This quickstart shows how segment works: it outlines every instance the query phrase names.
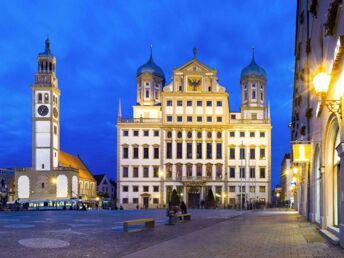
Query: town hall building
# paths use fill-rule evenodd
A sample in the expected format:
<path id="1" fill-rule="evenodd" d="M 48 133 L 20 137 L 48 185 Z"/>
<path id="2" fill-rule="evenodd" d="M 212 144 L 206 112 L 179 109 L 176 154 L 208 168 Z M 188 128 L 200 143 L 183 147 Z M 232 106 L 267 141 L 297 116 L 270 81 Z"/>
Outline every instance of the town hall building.
<path id="1" fill-rule="evenodd" d="M 190 207 L 199 208 L 211 189 L 219 207 L 242 207 L 249 204 L 270 202 L 271 162 L 271 128 L 269 108 L 266 104 L 266 86 L 267 78 L 265 70 L 256 64 L 253 53 L 251 63 L 241 71 L 241 112 L 230 111 L 229 94 L 225 87 L 219 84 L 217 71 L 200 62 L 194 48 L 194 57 L 187 63 L 173 70 L 172 81 L 165 85 L 165 76 L 163 71 L 153 60 L 152 53 L 147 63 L 138 68 L 136 77 L 137 93 L 137 102 L 133 107 L 133 118 L 123 118 L 120 105 L 117 126 L 117 178 L 118 182 L 117 195 L 118 205 L 128 208 L 147 207 L 164 207 L 170 200 L 172 191 L 176 190 L 180 198 Z"/>

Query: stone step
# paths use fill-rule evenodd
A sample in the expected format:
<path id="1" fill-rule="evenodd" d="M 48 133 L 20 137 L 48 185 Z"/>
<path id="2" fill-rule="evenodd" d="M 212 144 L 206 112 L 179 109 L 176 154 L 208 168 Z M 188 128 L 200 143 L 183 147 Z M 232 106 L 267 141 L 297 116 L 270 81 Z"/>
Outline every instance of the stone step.
<path id="1" fill-rule="evenodd" d="M 339 245 L 340 243 L 340 242 L 339 238 L 332 233 L 327 230 L 323 229 L 318 230 L 320 231 L 321 235 L 322 235 L 330 242 L 334 245 Z"/>

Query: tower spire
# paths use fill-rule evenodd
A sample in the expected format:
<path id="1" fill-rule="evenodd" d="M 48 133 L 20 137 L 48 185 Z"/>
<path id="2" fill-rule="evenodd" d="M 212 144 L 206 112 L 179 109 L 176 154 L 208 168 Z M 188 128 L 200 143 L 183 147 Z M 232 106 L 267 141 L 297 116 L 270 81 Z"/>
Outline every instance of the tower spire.
<path id="1" fill-rule="evenodd" d="M 121 104 L 121 100 L 119 97 L 118 106 L 118 121 L 120 121 L 122 117 L 122 109 Z"/>
<path id="2" fill-rule="evenodd" d="M 49 35 L 47 35 L 47 37 L 45 41 L 45 53 L 50 54 L 50 50 L 51 52 L 50 48 L 50 44 Z"/>
<path id="3" fill-rule="evenodd" d="M 254 50 L 255 50 L 253 46 L 252 49 L 252 62 L 255 62 L 254 54 Z"/>
<path id="4" fill-rule="evenodd" d="M 153 59 L 153 52 L 152 54 L 153 50 L 153 44 L 150 44 L 150 59 L 148 60 L 152 61 Z"/>

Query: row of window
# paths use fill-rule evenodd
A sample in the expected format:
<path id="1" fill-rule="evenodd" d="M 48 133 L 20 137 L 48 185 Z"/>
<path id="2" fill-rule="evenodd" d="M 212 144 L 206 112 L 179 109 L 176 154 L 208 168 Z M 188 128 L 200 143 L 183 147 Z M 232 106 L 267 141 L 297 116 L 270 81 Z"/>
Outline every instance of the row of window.
<path id="1" fill-rule="evenodd" d="M 255 131 L 248 131 L 250 132 L 243 131 L 239 131 L 239 137 L 243 138 L 246 137 L 246 133 L 248 133 L 250 138 L 253 138 L 257 136 L 257 132 Z M 136 136 L 136 137 L 140 136 L 140 130 L 133 130 L 132 132 L 132 136 Z M 150 131 L 148 130 L 143 130 L 142 132 L 144 137 L 149 137 L 150 135 Z M 154 137 L 158 137 L 160 135 L 160 131 L 158 130 L 153 130 L 153 135 Z M 236 135 L 237 131 L 230 131 L 229 133 L 229 137 L 234 138 L 232 137 L 236 137 Z M 186 137 L 191 139 L 193 135 L 192 131 L 188 131 L 187 133 L 186 131 Z M 203 135 L 201 131 L 197 131 L 199 132 L 195 132 L 197 137 L 197 138 L 201 139 Z M 172 131 L 167 131 L 166 134 L 166 138 L 172 138 Z M 209 131 L 205 133 L 207 138 L 212 138 L 213 133 Z M 182 138 L 183 134 L 181 130 L 176 133 L 177 138 Z M 259 135 L 260 139 L 265 137 L 265 132 L 260 130 Z M 129 137 L 129 130 L 123 130 L 123 136 L 127 137 L 128 135 Z M 222 138 L 222 132 L 213 132 L 216 133 L 216 138 Z"/>
<path id="2" fill-rule="evenodd" d="M 196 169 L 194 174 L 193 171 L 193 164 L 186 164 L 186 177 L 194 177 L 192 176 L 201 177 L 205 176 L 211 180 L 213 173 L 213 164 L 206 164 L 204 174 L 203 171 L 203 164 L 196 164 L 195 167 Z M 241 166 L 238 172 L 236 168 L 237 167 L 229 167 L 228 174 L 228 178 L 236 178 L 239 171 L 238 178 L 246 178 L 246 168 Z M 215 168 L 215 177 L 222 180 L 223 172 L 223 164 L 217 164 Z M 183 164 L 176 164 L 176 178 L 181 178 L 183 175 Z M 166 179 L 172 179 L 172 164 L 167 164 L 165 174 Z M 142 175 L 143 178 L 151 178 L 149 166 L 143 166 Z M 122 166 L 122 178 L 129 178 L 129 166 Z M 266 167 L 259 167 L 259 179 L 266 179 Z M 249 167 L 248 171 L 249 173 L 249 178 L 253 179 L 256 178 L 256 167 Z M 139 167 L 133 165 L 132 170 L 132 178 L 139 178 Z M 159 173 L 159 166 L 153 166 L 153 178 L 159 178 L 160 174 Z M 227 174 L 224 175 L 227 177 Z"/>
<path id="3" fill-rule="evenodd" d="M 129 202 L 129 198 L 122 198 L 122 204 L 128 204 Z M 132 198 L 132 203 L 134 204 L 138 204 L 139 202 L 139 198 Z M 159 198 L 153 198 L 153 204 L 159 204 Z"/>
<path id="4" fill-rule="evenodd" d="M 230 185 L 229 188 L 229 192 L 236 192 L 236 189 L 238 189 L 238 192 L 246 192 L 246 186 L 240 186 Z M 257 187 L 253 185 L 249 187 L 251 193 L 255 193 L 256 192 L 256 188 L 258 188 L 258 192 L 263 193 L 267 192 L 266 191 L 266 186 L 259 186 Z M 123 185 L 122 188 L 122 192 L 129 192 L 129 186 L 127 185 Z M 139 192 L 139 186 L 135 185 L 133 185 L 132 188 L 132 192 Z M 149 186 L 142 186 L 142 191 L 145 192 L 149 192 L 150 188 Z M 153 190 L 153 192 L 159 192 L 159 186 L 152 186 Z M 222 192 L 222 186 L 219 186 L 216 188 L 220 188 L 220 192 Z M 218 190 L 217 192 L 219 192 Z"/>
<path id="5" fill-rule="evenodd" d="M 204 121 L 202 116 L 197 116 L 195 121 L 193 117 L 194 116 L 186 116 L 183 120 L 183 116 L 177 116 L 176 118 L 176 122 L 208 122 L 213 122 L 213 117 L 211 116 L 207 116 Z M 168 122 L 172 122 L 173 120 L 173 116 L 171 115 L 167 115 L 166 117 L 166 121 Z M 216 118 L 216 122 L 222 122 L 222 116 L 217 116 Z"/>
<path id="6" fill-rule="evenodd" d="M 139 135 L 140 137 L 139 132 L 141 131 L 137 130 L 133 130 L 132 132 L 132 136 L 138 137 Z M 149 137 L 150 135 L 150 131 L 148 130 L 143 130 L 143 136 L 145 137 Z M 155 137 L 159 137 L 160 133 L 160 131 L 158 130 L 154 130 L 153 132 L 153 136 Z M 127 137 L 128 135 L 129 137 L 129 130 L 123 130 L 123 136 Z"/>
<path id="7" fill-rule="evenodd" d="M 213 105 L 213 101 L 209 100 L 208 100 L 206 101 L 205 102 L 207 107 L 212 107 Z M 196 102 L 196 106 L 202 107 L 203 106 L 203 102 L 202 100 L 198 100 L 194 102 Z M 183 106 L 184 101 L 182 100 L 177 100 L 176 102 L 176 106 Z M 218 107 L 222 107 L 223 104 L 222 101 L 214 101 L 216 106 Z M 195 103 L 191 100 L 186 100 L 186 106 L 193 106 L 193 103 Z M 173 101 L 171 100 L 167 100 L 166 102 L 166 106 L 173 106 Z"/>
<path id="8" fill-rule="evenodd" d="M 132 158 L 135 159 L 139 159 L 139 147 L 133 147 Z M 128 159 L 129 157 L 129 147 L 123 147 L 122 158 L 124 159 Z M 153 159 L 159 159 L 159 153 L 160 155 L 159 147 L 154 147 L 153 150 Z M 149 159 L 149 147 L 143 147 L 143 159 Z"/>

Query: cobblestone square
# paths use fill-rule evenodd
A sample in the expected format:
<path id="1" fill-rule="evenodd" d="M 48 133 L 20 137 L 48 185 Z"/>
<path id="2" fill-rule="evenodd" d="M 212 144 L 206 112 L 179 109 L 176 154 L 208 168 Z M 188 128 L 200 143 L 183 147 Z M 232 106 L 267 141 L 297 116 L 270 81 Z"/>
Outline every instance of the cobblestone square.
<path id="1" fill-rule="evenodd" d="M 90 211 L 56 211 L 34 212 L 13 212 L 0 214 L 0 234 L 2 238 L 0 245 L 0 257 L 124 257 L 287 257 L 344 257 L 344 251 L 339 247 L 331 245 L 321 236 L 315 226 L 309 223 L 294 211 L 278 210 L 252 211 L 246 212 L 218 209 L 216 210 L 190 210 L 192 217 L 191 222 L 179 223 L 174 226 L 165 226 L 166 220 L 166 210 L 113 211 L 96 210 Z M 122 232 L 123 220 L 154 217 L 156 221 L 156 229 L 127 233 Z"/>

